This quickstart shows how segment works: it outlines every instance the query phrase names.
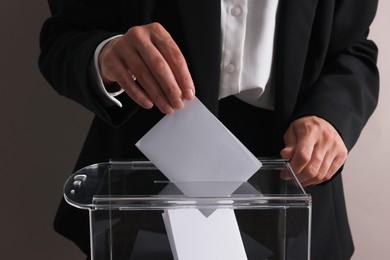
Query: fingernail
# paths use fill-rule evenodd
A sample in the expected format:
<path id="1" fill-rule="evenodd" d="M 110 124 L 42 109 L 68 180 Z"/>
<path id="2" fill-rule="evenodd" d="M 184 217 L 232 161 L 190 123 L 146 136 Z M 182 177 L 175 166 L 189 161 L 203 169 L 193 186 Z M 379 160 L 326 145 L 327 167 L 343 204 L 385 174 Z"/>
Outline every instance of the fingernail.
<path id="1" fill-rule="evenodd" d="M 173 101 L 173 104 L 175 108 L 182 108 L 184 105 L 181 99 L 177 99 Z"/>
<path id="2" fill-rule="evenodd" d="M 192 100 L 194 97 L 194 91 L 190 88 L 185 91 L 185 95 L 188 100 Z"/>
<path id="3" fill-rule="evenodd" d="M 153 107 L 153 103 L 149 100 L 147 98 L 144 102 L 144 107 L 148 109 L 152 108 Z"/>
<path id="4" fill-rule="evenodd" d="M 171 114 L 173 111 L 173 110 L 167 103 L 163 108 L 163 113 L 167 114 Z"/>

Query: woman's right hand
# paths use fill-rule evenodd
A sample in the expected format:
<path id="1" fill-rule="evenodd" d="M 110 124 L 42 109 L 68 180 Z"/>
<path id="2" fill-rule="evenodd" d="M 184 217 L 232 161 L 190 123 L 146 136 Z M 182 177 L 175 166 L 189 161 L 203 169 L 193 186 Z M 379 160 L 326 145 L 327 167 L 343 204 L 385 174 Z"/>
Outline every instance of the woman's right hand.
<path id="1" fill-rule="evenodd" d="M 184 57 L 179 48 L 168 32 L 158 22 L 145 25 L 132 27 L 122 36 L 113 39 L 103 47 L 99 55 L 98 61 L 100 73 L 104 84 L 109 85 L 116 82 L 122 87 L 129 97 L 142 107 L 149 109 L 156 105 L 162 113 L 169 114 L 173 112 L 173 109 L 178 109 L 184 106 L 183 99 L 192 100 L 195 95 L 195 88 Z"/>

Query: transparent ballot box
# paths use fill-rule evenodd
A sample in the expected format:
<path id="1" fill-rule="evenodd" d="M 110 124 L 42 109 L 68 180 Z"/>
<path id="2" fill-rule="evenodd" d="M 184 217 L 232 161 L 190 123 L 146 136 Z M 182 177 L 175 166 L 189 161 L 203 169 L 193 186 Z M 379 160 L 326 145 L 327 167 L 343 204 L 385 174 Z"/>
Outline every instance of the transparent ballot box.
<path id="1" fill-rule="evenodd" d="M 304 190 L 296 178 L 287 161 L 276 159 L 261 159 L 262 166 L 247 182 L 235 183 L 171 183 L 150 161 L 128 161 L 100 163 L 83 168 L 69 177 L 64 187 L 64 196 L 67 202 L 75 207 L 89 211 L 90 223 L 91 260 L 182 259 L 196 259 L 197 252 L 205 254 L 201 259 L 254 259 L 258 260 L 269 259 L 310 259 L 311 211 L 311 198 Z M 243 248 L 244 256 L 236 258 L 218 257 L 219 253 L 238 251 Z M 180 250 L 184 250 L 186 254 L 193 257 L 180 257 Z M 173 218 L 177 213 L 184 214 L 178 221 Z M 214 215 L 220 217 L 213 222 Z M 226 232 L 236 232 L 231 236 Z"/>

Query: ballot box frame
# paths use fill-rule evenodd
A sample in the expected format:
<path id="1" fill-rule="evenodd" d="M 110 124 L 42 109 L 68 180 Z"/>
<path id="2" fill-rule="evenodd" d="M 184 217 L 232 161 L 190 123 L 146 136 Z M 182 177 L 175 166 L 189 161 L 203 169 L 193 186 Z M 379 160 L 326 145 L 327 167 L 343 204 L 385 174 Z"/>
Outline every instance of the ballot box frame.
<path id="1" fill-rule="evenodd" d="M 66 181 L 64 187 L 64 199 L 72 206 L 89 211 L 91 259 L 94 260 L 96 248 L 94 214 L 105 212 L 110 216 L 112 212 L 121 211 L 125 212 L 156 211 L 171 209 L 189 209 L 194 208 L 204 210 L 223 208 L 248 211 L 257 210 L 279 210 L 283 211 L 297 209 L 305 209 L 307 229 L 307 248 L 306 257 L 310 260 L 311 228 L 312 200 L 310 194 L 307 194 L 301 185 L 287 160 L 275 158 L 257 158 L 262 162 L 262 166 L 258 173 L 261 177 L 262 172 L 273 171 L 281 173 L 277 177 L 286 188 L 281 192 L 273 194 L 268 192 L 251 194 L 247 192 L 232 194 L 216 194 L 204 196 L 190 196 L 173 192 L 165 194 L 148 194 L 137 191 L 133 194 L 123 194 L 123 188 L 118 188 L 122 182 L 111 178 L 123 175 L 136 170 L 159 172 L 157 168 L 149 161 L 143 160 L 132 160 L 124 161 L 112 160 L 108 162 L 93 164 L 76 171 Z M 180 187 L 180 183 L 171 183 L 166 179 L 157 178 L 153 184 L 164 186 L 171 185 Z M 96 190 L 101 189 L 102 183 L 107 184 L 103 192 Z M 208 185 L 220 185 L 222 183 L 209 183 Z M 103 176 L 110 178 L 102 181 Z M 283 256 L 276 259 L 288 259 Z M 199 185 L 196 182 L 190 185 Z M 114 259 L 111 254 L 109 259 Z"/>

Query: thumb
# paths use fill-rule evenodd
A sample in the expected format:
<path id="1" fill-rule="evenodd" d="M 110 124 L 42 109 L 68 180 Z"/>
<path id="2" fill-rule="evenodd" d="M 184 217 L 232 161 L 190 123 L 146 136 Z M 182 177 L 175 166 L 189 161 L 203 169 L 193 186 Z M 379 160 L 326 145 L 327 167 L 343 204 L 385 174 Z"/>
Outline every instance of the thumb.
<path id="1" fill-rule="evenodd" d="M 280 153 L 281 157 L 285 159 L 290 159 L 292 158 L 294 153 L 294 149 L 293 146 L 288 146 L 284 148 L 283 148 Z"/>
<path id="2" fill-rule="evenodd" d="M 295 147 L 297 140 L 297 136 L 296 136 L 294 124 L 292 123 L 287 130 L 284 136 L 285 148 L 282 149 L 280 153 L 281 157 L 285 159 L 292 159 L 293 156 L 295 152 Z"/>

